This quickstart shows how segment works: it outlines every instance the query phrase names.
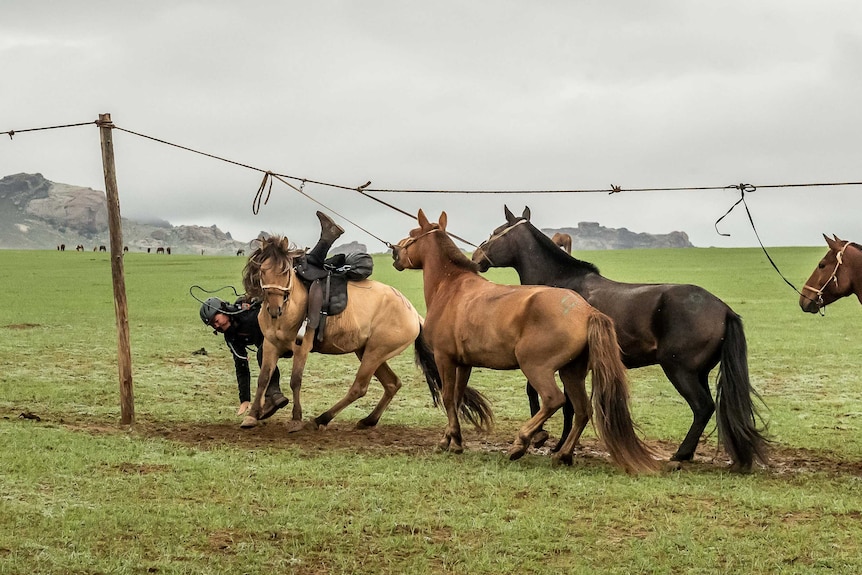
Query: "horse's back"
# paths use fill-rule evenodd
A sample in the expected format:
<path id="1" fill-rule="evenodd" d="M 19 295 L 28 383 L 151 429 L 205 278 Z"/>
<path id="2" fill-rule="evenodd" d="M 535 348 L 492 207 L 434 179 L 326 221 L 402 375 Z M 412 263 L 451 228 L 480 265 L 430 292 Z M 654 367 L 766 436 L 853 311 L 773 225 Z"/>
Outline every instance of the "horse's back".
<path id="1" fill-rule="evenodd" d="M 614 319 L 626 363 L 630 367 L 649 365 L 661 360 L 660 354 L 682 355 L 698 364 L 705 362 L 716 354 L 724 336 L 726 317 L 734 312 L 725 302 L 704 288 L 690 284 L 633 284 L 606 280 L 600 284 L 592 286 L 586 294 L 588 302 Z"/>
<path id="2" fill-rule="evenodd" d="M 435 347 L 451 348 L 451 354 L 466 364 L 501 369 L 517 368 L 519 351 L 524 352 L 525 347 L 541 349 L 546 356 L 557 354 L 568 357 L 580 354 L 587 337 L 588 321 L 593 309 L 582 296 L 570 290 L 545 286 L 502 285 L 483 280 L 479 282 L 463 282 L 443 299 L 446 303 L 429 310 L 426 319 L 426 330 Z"/>
<path id="3" fill-rule="evenodd" d="M 419 314 L 410 301 L 397 289 L 389 285 L 374 280 L 367 279 L 348 282 L 348 303 L 344 313 L 348 313 L 354 317 L 361 323 L 386 322 L 394 326 L 415 326 L 417 336 L 421 319 Z"/>

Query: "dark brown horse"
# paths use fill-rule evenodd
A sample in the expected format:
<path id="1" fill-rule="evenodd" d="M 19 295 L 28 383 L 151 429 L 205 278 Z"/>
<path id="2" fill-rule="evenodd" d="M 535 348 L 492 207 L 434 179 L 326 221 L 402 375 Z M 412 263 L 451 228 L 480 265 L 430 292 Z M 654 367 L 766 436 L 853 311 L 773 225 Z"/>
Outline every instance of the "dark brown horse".
<path id="1" fill-rule="evenodd" d="M 835 236 L 831 239 L 824 234 L 829 250 L 820 261 L 803 288 L 799 303 L 803 311 L 811 313 L 816 313 L 829 304 L 841 298 L 855 294 L 862 304 L 862 248 L 859 244 L 841 239 Z"/>
<path id="2" fill-rule="evenodd" d="M 442 212 L 438 223 L 431 223 L 420 209 L 418 216 L 419 226 L 393 248 L 394 267 L 399 270 L 422 269 L 427 310 L 425 329 L 443 384 L 442 396 L 449 422 L 439 448 L 457 453 L 463 452 L 461 430 L 457 411 L 473 367 L 507 370 L 520 368 L 538 391 L 542 399 L 541 409 L 522 426 L 508 454 L 511 459 L 517 459 L 525 453 L 534 434 L 552 414 L 564 404 L 565 396 L 556 383 L 555 374 L 559 373 L 567 394 L 575 405 L 575 426 L 554 458 L 567 463 L 571 462 L 573 448 L 595 409 L 595 425 L 615 463 L 630 473 L 656 470 L 657 462 L 634 432 L 628 405 L 628 387 L 612 321 L 572 291 L 541 286 L 506 286 L 492 283 L 479 275 L 477 266 L 459 251 L 446 232 L 447 214 Z M 593 408 L 585 388 L 585 376 L 592 370 Z"/>
<path id="3" fill-rule="evenodd" d="M 566 255 L 542 232 L 530 223 L 530 212 L 528 207 L 519 218 L 505 208 L 506 221 L 472 255 L 483 272 L 490 267 L 515 267 L 522 284 L 556 286 L 574 290 L 614 320 L 624 363 L 630 368 L 659 364 L 670 381 L 688 403 L 693 413 L 693 424 L 671 460 L 683 461 L 692 459 L 701 436 L 715 411 L 717 417 L 719 437 L 733 463 L 732 470 L 749 471 L 755 461 L 766 464 L 766 441 L 757 425 L 758 414 L 753 400 L 759 397 L 749 381 L 746 341 L 740 317 L 718 298 L 704 289 L 694 285 L 621 283 L 603 277 L 594 265 Z M 715 402 L 710 391 L 708 375 L 716 365 L 720 366 L 717 378 Z"/>
<path id="4" fill-rule="evenodd" d="M 371 280 L 348 282 L 348 301 L 346 309 L 339 314 L 328 317 L 322 341 L 318 341 L 314 334 L 306 334 L 301 345 L 296 345 L 297 334 L 308 312 L 308 289 L 294 269 L 294 260 L 304 255 L 304 251 L 291 247 L 287 238 L 275 235 L 258 240 L 259 246 L 250 255 L 243 273 L 243 285 L 249 297 L 260 297 L 263 301 L 259 318 L 259 325 L 264 335 L 263 354 L 256 395 L 250 412 L 242 422 L 242 427 L 256 426 L 270 378 L 279 358 L 289 351 L 294 353 L 290 384 L 293 394 L 293 421 L 302 421 L 300 393 L 303 372 L 309 352 L 337 355 L 354 352 L 361 363 L 346 396 L 313 420 L 313 427 L 326 426 L 340 411 L 366 394 L 372 375 L 377 377 L 384 389 L 383 395 L 371 413 L 357 423 L 358 428 L 374 426 L 401 387 L 401 380 L 386 363 L 413 343 L 417 361 L 424 373 L 435 405 L 439 398 L 440 383 L 433 357 L 426 346 L 422 328 L 423 319 L 406 297 L 393 287 Z M 486 421 L 490 416 L 490 408 L 479 392 L 471 390 L 462 412 L 471 421 Z"/>

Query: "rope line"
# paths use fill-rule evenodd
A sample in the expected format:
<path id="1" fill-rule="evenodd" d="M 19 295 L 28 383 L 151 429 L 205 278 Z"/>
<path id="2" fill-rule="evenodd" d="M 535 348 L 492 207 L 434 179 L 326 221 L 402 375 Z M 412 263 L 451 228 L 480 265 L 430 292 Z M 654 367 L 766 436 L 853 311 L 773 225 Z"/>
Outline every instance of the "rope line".
<path id="1" fill-rule="evenodd" d="M 0 136 L 4 134 L 9 135 L 10 139 L 13 139 L 14 135 L 22 133 L 55 129 L 74 127 L 97 124 L 97 121 L 90 121 L 92 122 L 87 122 L 68 124 L 44 127 L 23 129 L 19 130 L 9 130 L 0 132 Z"/>
<path id="2" fill-rule="evenodd" d="M 611 184 L 609 189 L 552 189 L 488 190 L 444 189 L 400 189 L 370 188 L 370 181 L 358 187 L 354 187 L 278 173 L 233 160 L 117 126 L 112 123 L 111 128 L 142 138 L 262 173 L 264 177 L 253 199 L 252 210 L 255 215 L 259 212 L 261 202 L 266 206 L 272 191 L 272 180 L 277 179 L 300 194 L 348 222 L 390 248 L 392 244 L 382 239 L 338 212 L 330 208 L 304 191 L 306 183 L 355 192 L 363 196 L 415 220 L 415 216 L 381 199 L 374 197 L 370 193 L 443 194 L 557 194 L 606 193 L 610 195 L 625 192 L 713 191 L 738 188 L 741 198 L 722 216 L 714 223 L 718 235 L 729 236 L 718 231 L 718 223 L 728 215 L 739 203 L 743 204 L 758 242 L 772 265 L 790 287 L 799 292 L 780 272 L 761 241 L 745 199 L 745 192 L 754 192 L 758 188 L 748 183 L 728 186 L 698 186 L 643 188 L 624 188 L 619 185 Z M 847 182 L 827 182 L 760 185 L 759 189 L 850 186 L 861 186 L 862 181 Z M 15 134 L 88 125 L 101 125 L 99 120 L 92 122 L 84 122 L 18 130 L 1 131 L 12 139 Z M 453 234 L 448 235 L 475 248 L 474 244 Z M 288 180 L 300 182 L 298 187 Z"/>

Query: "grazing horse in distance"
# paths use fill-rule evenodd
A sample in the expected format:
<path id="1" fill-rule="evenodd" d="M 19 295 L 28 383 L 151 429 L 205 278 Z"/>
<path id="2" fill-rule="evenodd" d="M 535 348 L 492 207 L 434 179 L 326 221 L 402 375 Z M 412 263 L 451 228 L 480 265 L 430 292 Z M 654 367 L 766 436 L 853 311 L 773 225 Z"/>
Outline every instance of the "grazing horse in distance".
<path id="1" fill-rule="evenodd" d="M 525 454 L 533 436 L 550 416 L 565 403 L 565 396 L 556 383 L 557 372 L 575 407 L 576 424 L 554 459 L 571 464 L 573 449 L 595 410 L 595 425 L 614 462 L 629 473 L 656 471 L 658 463 L 635 433 L 628 405 L 628 387 L 612 321 L 573 291 L 543 286 L 507 286 L 493 283 L 479 275 L 477 266 L 460 251 L 446 232 L 447 216 L 443 211 L 437 223 L 431 223 L 420 209 L 418 215 L 419 227 L 414 229 L 393 248 L 393 265 L 397 270 L 422 269 L 427 312 L 425 328 L 443 384 L 443 401 L 449 421 L 438 448 L 456 453 L 463 452 L 463 443 L 457 409 L 474 366 L 502 370 L 520 369 L 538 390 L 543 400 L 541 409 L 521 427 L 508 453 L 509 459 L 517 459 Z M 592 407 L 585 388 L 585 377 L 592 370 Z"/>
<path id="2" fill-rule="evenodd" d="M 264 336 L 263 351 L 257 390 L 250 412 L 240 426 L 247 428 L 256 426 L 270 378 L 279 358 L 289 351 L 294 353 L 290 384 L 293 394 L 293 421 L 302 421 L 300 393 L 303 372 L 309 352 L 338 355 L 354 352 L 361 362 L 347 394 L 325 412 L 313 419 L 314 428 L 325 427 L 343 409 L 366 394 L 372 376 L 376 376 L 385 391 L 371 414 L 358 422 L 357 427 L 365 428 L 374 426 L 401 387 L 401 381 L 387 362 L 413 344 L 417 362 L 422 369 L 435 405 L 439 402 L 439 374 L 424 336 L 423 319 L 407 298 L 393 287 L 373 280 L 347 281 L 347 306 L 342 312 L 327 317 L 322 338 L 314 333 L 305 333 L 301 345 L 296 345 L 298 330 L 308 315 L 309 289 L 295 270 L 295 262 L 306 252 L 292 247 L 284 236 L 273 235 L 259 240 L 259 245 L 250 255 L 243 272 L 243 285 L 249 297 L 262 299 L 258 320 Z M 491 417 L 490 406 L 480 393 L 471 389 L 461 412 L 477 425 L 487 425 Z"/>
<path id="3" fill-rule="evenodd" d="M 156 254 L 164 254 L 165 252 L 164 248 L 162 247 L 158 247 L 156 251 Z"/>
<path id="4" fill-rule="evenodd" d="M 572 237 L 568 234 L 558 232 L 553 235 L 552 239 L 553 243 L 561 248 L 565 252 L 570 255 L 572 250 Z"/>
<path id="5" fill-rule="evenodd" d="M 82 244 L 78 244 L 76 247 L 76 251 L 85 251 L 85 249 L 83 245 Z"/>
<path id="6" fill-rule="evenodd" d="M 544 233 L 530 222 L 530 210 L 526 207 L 521 217 L 515 216 L 505 207 L 506 222 L 494 230 L 489 238 L 474 251 L 473 260 L 483 272 L 492 267 L 514 267 L 523 285 L 547 285 L 572 289 L 614 320 L 625 366 L 634 368 L 658 364 L 692 410 L 693 421 L 683 441 L 671 459 L 682 462 L 692 459 L 701 436 L 714 412 L 717 418 L 719 438 L 732 462 L 731 470 L 748 472 L 755 461 L 767 465 L 766 440 L 757 425 L 758 414 L 753 399 L 761 399 L 750 383 L 747 359 L 747 346 L 741 319 L 728 305 L 706 290 L 695 285 L 622 283 L 603 277 L 595 265 L 563 254 Z M 717 364 L 719 369 L 716 381 L 716 400 L 711 395 L 708 375 Z"/>
<path id="7" fill-rule="evenodd" d="M 817 313 L 832 302 L 854 294 L 862 304 L 862 246 L 854 242 L 843 240 L 835 236 L 831 239 L 824 234 L 829 250 L 816 267 L 802 289 L 802 294 L 799 300 L 799 305 L 804 312 Z"/>
<path id="8" fill-rule="evenodd" d="M 245 251 L 242 249 L 238 249 L 236 253 L 237 256 L 241 256 L 245 254 Z"/>

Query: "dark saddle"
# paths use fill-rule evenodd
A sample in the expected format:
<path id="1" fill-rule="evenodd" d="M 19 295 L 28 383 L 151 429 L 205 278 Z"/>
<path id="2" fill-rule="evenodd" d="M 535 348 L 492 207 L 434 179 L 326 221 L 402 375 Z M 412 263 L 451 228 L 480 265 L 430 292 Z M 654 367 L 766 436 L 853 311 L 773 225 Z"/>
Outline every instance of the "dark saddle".
<path id="1" fill-rule="evenodd" d="M 325 260 L 323 267 L 314 266 L 304 258 L 296 267 L 297 274 L 303 279 L 308 288 L 307 332 L 315 330 L 315 342 L 323 341 L 327 317 L 337 315 L 345 310 L 348 303 L 347 286 L 349 281 L 357 281 L 368 278 L 373 270 L 373 258 L 367 253 L 355 252 L 348 254 L 338 254 Z"/>

